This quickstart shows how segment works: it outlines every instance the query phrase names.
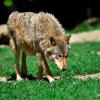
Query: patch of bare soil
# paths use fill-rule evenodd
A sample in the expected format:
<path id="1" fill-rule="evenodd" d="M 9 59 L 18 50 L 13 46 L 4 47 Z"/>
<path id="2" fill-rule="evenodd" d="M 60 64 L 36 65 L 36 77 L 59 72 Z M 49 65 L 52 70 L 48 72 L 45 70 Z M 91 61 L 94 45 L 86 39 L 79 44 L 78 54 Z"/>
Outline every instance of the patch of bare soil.
<path id="1" fill-rule="evenodd" d="M 80 32 L 76 34 L 72 34 L 70 41 L 70 43 L 80 42 L 78 43 L 82 42 L 91 41 L 100 41 L 100 30 L 95 30 L 93 31 L 85 32 L 81 32 L 80 34 Z"/>
<path id="2" fill-rule="evenodd" d="M 72 76 L 72 77 L 83 80 L 86 80 L 90 78 L 92 79 L 96 78 L 100 78 L 100 73 L 96 73 L 94 74 L 90 74 L 82 75 L 78 75 Z M 4 77 L 0 77 L 0 82 L 10 82 L 16 80 L 16 79 L 11 77 L 9 78 L 2 76 Z M 32 77 L 34 76 L 28 76 L 28 79 L 31 80 L 36 80 L 37 78 L 37 76 Z M 61 78 L 61 76 L 54 76 L 54 79 L 57 80 Z M 43 75 L 43 79 L 47 80 L 45 75 L 44 77 Z M 68 75 L 68 77 L 69 77 L 69 76 Z"/>
<path id="3" fill-rule="evenodd" d="M 89 78 L 100 78 L 100 73 L 96 73 L 94 74 L 89 74 L 83 75 L 79 75 L 73 76 L 76 78 L 80 79 L 85 80 Z"/>
<path id="4" fill-rule="evenodd" d="M 7 78 L 5 77 L 0 77 L 0 82 L 7 82 Z"/>

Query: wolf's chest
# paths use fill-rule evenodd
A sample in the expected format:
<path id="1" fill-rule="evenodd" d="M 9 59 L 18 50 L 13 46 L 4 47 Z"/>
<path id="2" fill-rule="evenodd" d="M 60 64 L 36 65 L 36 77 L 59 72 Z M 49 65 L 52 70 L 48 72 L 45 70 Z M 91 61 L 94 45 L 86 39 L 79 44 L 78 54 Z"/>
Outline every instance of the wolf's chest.
<path id="1" fill-rule="evenodd" d="M 20 48 L 28 55 L 35 55 L 37 52 L 37 48 L 35 47 L 35 43 L 31 42 L 30 43 L 25 41 L 20 41 Z"/>

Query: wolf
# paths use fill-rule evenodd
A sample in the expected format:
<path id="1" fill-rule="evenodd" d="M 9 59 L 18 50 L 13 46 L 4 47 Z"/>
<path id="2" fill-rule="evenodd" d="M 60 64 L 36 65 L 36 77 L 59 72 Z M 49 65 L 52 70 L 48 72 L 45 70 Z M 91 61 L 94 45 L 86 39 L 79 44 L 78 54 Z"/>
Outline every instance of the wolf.
<path id="1" fill-rule="evenodd" d="M 69 51 L 69 45 L 70 47 L 69 41 L 71 36 L 70 35 L 66 36 L 65 33 L 65 32 L 62 26 L 55 16 L 53 14 L 46 12 L 40 12 L 36 13 L 30 12 L 22 12 L 14 11 L 9 15 L 7 23 L 7 26 L 10 38 L 10 45 L 15 55 L 15 65 L 16 76 L 16 80 L 21 80 L 25 77 L 27 73 L 26 58 L 29 55 L 36 55 L 39 57 L 41 64 L 41 65 L 39 68 L 38 75 L 36 76 L 41 77 L 43 76 L 43 71 L 46 71 L 46 76 L 49 81 L 49 82 L 53 82 L 54 80 L 53 76 L 48 66 L 47 61 L 48 60 L 53 60 L 57 66 L 60 70 L 65 70 L 67 67 L 67 59 Z M 20 54 L 22 54 L 22 65 L 20 70 L 19 63 Z"/>

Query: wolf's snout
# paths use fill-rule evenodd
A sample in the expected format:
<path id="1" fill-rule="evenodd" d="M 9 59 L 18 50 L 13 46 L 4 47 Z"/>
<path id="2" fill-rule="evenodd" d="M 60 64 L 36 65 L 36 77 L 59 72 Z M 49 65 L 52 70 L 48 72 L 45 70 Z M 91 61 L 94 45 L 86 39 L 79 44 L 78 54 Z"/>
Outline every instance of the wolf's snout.
<path id="1" fill-rule="evenodd" d="M 59 68 L 59 69 L 63 71 L 65 71 L 67 69 L 67 65 L 61 65 L 57 67 Z"/>
<path id="2" fill-rule="evenodd" d="M 66 60 L 64 59 L 60 60 L 55 60 L 55 62 L 58 68 L 59 69 L 63 71 L 65 71 L 67 68 Z"/>
<path id="3" fill-rule="evenodd" d="M 61 66 L 57 65 L 60 70 L 64 71 L 68 68 L 65 66 Z"/>

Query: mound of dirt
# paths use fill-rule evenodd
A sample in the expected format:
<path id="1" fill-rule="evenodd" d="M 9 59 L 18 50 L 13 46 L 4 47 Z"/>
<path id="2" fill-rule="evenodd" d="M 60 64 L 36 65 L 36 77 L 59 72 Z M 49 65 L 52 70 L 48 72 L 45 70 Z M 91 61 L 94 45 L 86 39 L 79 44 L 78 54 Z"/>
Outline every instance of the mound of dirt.
<path id="1" fill-rule="evenodd" d="M 2 24 L 1 26 L 0 24 L 0 44 L 9 44 L 9 38 L 7 29 L 7 25 L 6 24 Z"/>

